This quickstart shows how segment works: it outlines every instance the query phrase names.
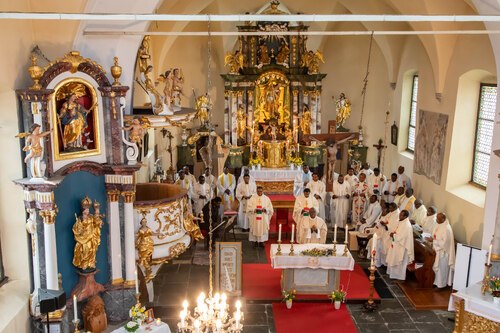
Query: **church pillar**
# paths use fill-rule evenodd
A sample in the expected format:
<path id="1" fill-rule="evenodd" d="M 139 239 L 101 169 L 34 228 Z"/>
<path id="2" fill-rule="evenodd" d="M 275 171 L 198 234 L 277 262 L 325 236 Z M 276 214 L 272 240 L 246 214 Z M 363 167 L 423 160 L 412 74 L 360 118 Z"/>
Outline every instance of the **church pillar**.
<path id="1" fill-rule="evenodd" d="M 293 89 L 295 90 L 292 90 L 293 99 L 292 110 L 292 120 L 293 130 L 294 142 L 298 142 L 298 113 L 299 109 L 298 108 L 299 104 L 298 93 L 299 93 L 298 89 Z"/>
<path id="2" fill-rule="evenodd" d="M 45 253 L 46 275 L 46 285 L 47 289 L 59 290 L 58 279 L 57 252 L 56 243 L 55 222 L 55 218 L 56 214 L 55 210 L 41 210 L 39 215 L 43 218 L 44 226 L 44 237 Z"/>
<path id="3" fill-rule="evenodd" d="M 229 91 L 226 90 L 224 96 L 224 142 L 225 144 L 229 144 L 230 136 L 229 115 Z"/>
<path id="4" fill-rule="evenodd" d="M 312 91 L 310 94 L 310 107 L 312 119 L 311 130 L 311 134 L 316 134 L 316 127 L 318 110 L 317 107 L 316 91 Z"/>
<path id="5" fill-rule="evenodd" d="M 254 128 L 253 121 L 253 92 L 247 90 L 247 126 L 252 129 Z M 251 131 L 247 131 L 247 143 L 251 143 L 253 139 L 252 136 Z"/>
<path id="6" fill-rule="evenodd" d="M 237 145 L 237 123 L 236 114 L 238 106 L 238 102 L 237 97 L 238 96 L 237 92 L 233 91 L 231 94 L 231 110 L 230 115 L 231 113 L 230 119 L 231 117 L 230 121 L 231 127 L 230 125 L 231 131 L 231 144 L 233 145 Z"/>
<path id="7" fill-rule="evenodd" d="M 134 219 L 133 216 L 133 204 L 135 197 L 135 191 L 123 191 L 122 194 L 124 198 L 124 231 L 125 235 L 124 239 L 125 251 L 125 284 L 129 286 L 135 285 L 135 272 L 136 268 L 135 251 Z"/>
<path id="8" fill-rule="evenodd" d="M 40 268 L 39 253 L 39 245 L 37 229 L 37 216 L 35 208 L 29 208 L 26 210 L 29 215 L 26 225 L 26 229 L 30 235 L 31 239 L 32 254 L 33 282 L 33 289 L 34 293 L 37 293 L 38 289 L 41 288 Z"/>
<path id="9" fill-rule="evenodd" d="M 114 285 L 123 283 L 122 266 L 121 243 L 120 223 L 119 204 L 119 190 L 114 189 L 107 191 L 108 201 L 108 217 L 110 240 L 110 255 L 109 255 L 111 263 L 111 283 Z"/>

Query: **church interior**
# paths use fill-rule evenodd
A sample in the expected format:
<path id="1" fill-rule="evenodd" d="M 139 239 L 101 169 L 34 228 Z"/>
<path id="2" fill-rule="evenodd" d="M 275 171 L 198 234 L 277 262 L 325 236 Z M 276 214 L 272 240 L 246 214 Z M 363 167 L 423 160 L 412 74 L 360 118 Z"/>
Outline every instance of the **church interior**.
<path id="1" fill-rule="evenodd" d="M 0 155 L 0 332 L 180 332 L 184 333 L 257 332 L 500 332 L 500 115 L 497 97 L 498 60 L 500 64 L 500 4 L 493 0 L 398 1 L 394 0 L 261 0 L 247 1 L 193 0 L 106 1 L 100 0 L 0 0 L 0 39 L 3 45 L 0 85 L 0 137 L 6 150 Z"/>

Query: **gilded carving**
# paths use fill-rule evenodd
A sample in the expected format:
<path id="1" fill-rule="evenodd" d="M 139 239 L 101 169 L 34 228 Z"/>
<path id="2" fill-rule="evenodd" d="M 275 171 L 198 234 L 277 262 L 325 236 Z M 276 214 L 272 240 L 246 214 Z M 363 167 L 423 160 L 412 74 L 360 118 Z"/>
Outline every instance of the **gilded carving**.
<path id="1" fill-rule="evenodd" d="M 133 203 L 135 200 L 135 191 L 124 191 L 121 193 L 124 198 L 125 203 Z"/>
<path id="2" fill-rule="evenodd" d="M 500 324 L 477 315 L 469 312 L 465 311 L 464 306 L 464 300 L 460 299 L 455 302 L 456 313 L 455 320 L 455 324 L 454 333 L 494 333 L 500 331 Z"/>
<path id="3" fill-rule="evenodd" d="M 158 227 L 154 233 L 159 239 L 163 239 L 174 235 L 182 232 L 180 226 L 180 205 L 179 201 L 176 201 L 165 207 L 158 208 L 154 216 L 155 220 L 158 224 Z M 165 224 L 164 226 L 161 217 L 163 218 Z"/>
<path id="4" fill-rule="evenodd" d="M 264 191 L 266 192 L 283 193 L 289 192 L 293 192 L 294 183 L 292 182 L 272 181 L 256 181 L 256 185 L 258 186 L 262 186 Z"/>
<path id="5" fill-rule="evenodd" d="M 81 63 L 88 62 L 99 68 L 106 75 L 106 71 L 100 65 L 88 58 L 83 58 L 78 51 L 71 51 L 62 58 L 58 59 L 53 63 L 50 63 L 45 69 L 49 68 L 55 64 L 62 62 L 66 62 L 71 63 L 71 68 L 70 72 L 72 73 L 76 73 L 78 67 Z"/>
<path id="6" fill-rule="evenodd" d="M 120 191 L 118 190 L 109 190 L 108 192 L 107 190 L 108 201 L 113 202 L 117 202 L 119 199 Z"/>
<path id="7" fill-rule="evenodd" d="M 154 248 L 153 233 L 151 229 L 147 225 L 147 220 L 143 212 L 143 216 L 141 220 L 141 226 L 138 231 L 136 235 L 135 245 L 138 252 L 138 264 L 144 267 L 145 274 L 145 278 L 146 284 L 153 279 L 151 265 L 152 257 Z"/>
<path id="8" fill-rule="evenodd" d="M 55 222 L 56 211 L 54 210 L 41 210 L 40 213 L 39 213 L 42 218 L 44 223 L 47 224 L 54 224 Z"/>

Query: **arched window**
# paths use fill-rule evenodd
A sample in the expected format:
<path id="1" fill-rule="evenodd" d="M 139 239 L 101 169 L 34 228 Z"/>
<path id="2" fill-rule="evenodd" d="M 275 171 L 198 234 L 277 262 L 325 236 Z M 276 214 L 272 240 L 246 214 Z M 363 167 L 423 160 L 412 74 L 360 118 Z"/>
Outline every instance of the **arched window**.
<path id="1" fill-rule="evenodd" d="M 409 124 L 408 131 L 407 150 L 413 152 L 415 148 L 416 128 L 416 121 L 417 107 L 418 85 L 418 75 L 413 75 L 412 84 L 409 117 Z"/>
<path id="2" fill-rule="evenodd" d="M 478 108 L 474 148 L 473 164 L 472 169 L 471 181 L 476 184 L 481 186 L 486 187 L 487 183 L 490 159 L 491 147 L 493 136 L 494 121 L 496 108 L 497 94 L 497 85 L 481 83 L 480 88 L 479 104 Z"/>

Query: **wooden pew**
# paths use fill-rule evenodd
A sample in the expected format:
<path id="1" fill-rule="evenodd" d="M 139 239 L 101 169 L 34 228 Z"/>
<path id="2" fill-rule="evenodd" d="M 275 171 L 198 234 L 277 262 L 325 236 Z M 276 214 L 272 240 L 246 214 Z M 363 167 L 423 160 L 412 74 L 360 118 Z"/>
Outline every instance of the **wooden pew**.
<path id="1" fill-rule="evenodd" d="M 423 264 L 423 266 L 415 269 L 414 273 L 418 283 L 418 288 L 433 288 L 433 284 L 435 277 L 435 273 L 433 270 L 433 265 L 435 260 L 436 254 L 431 245 L 424 241 L 418 238 L 414 238 L 415 264 Z"/>

